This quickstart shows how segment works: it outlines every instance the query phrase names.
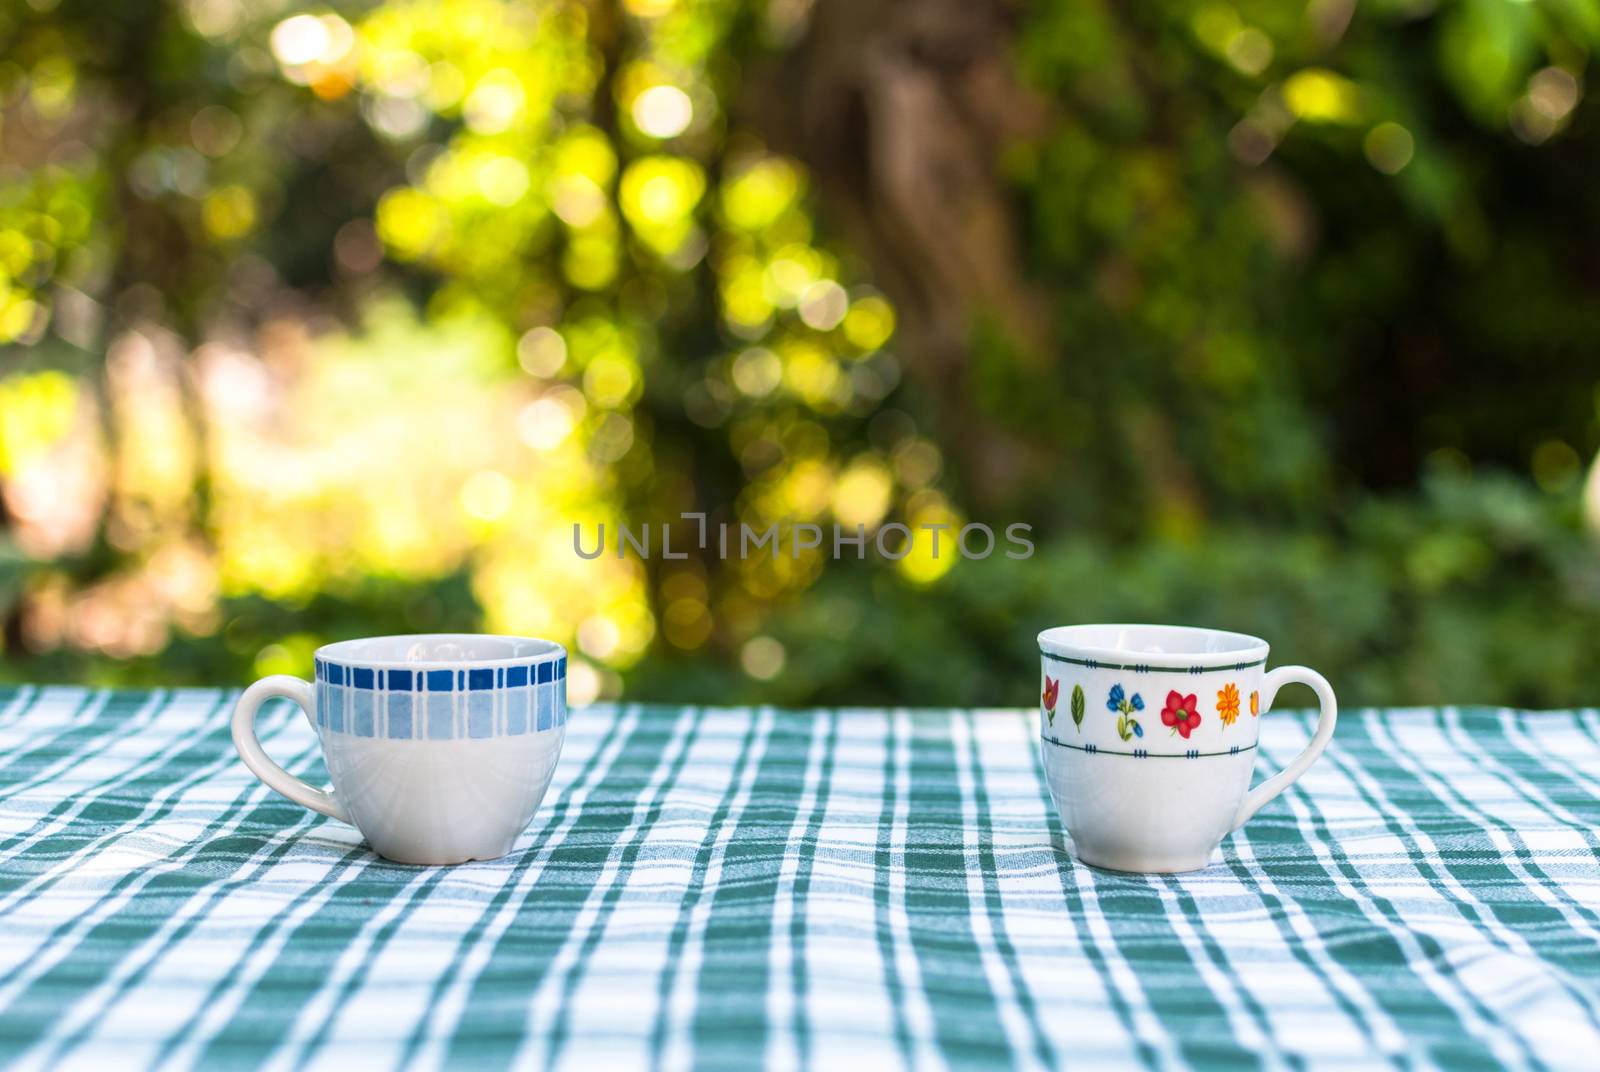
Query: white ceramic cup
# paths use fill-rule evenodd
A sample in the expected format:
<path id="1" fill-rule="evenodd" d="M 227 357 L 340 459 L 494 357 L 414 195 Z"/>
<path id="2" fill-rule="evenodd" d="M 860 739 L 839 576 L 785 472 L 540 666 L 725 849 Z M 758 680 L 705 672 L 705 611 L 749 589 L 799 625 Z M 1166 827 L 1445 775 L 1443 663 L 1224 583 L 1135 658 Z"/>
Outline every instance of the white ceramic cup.
<path id="1" fill-rule="evenodd" d="M 1288 666 L 1266 671 L 1268 642 L 1245 634 L 1169 625 L 1077 625 L 1052 628 L 1038 634 L 1042 667 L 1040 728 L 1042 760 L 1049 788 L 1081 862 L 1116 871 L 1170 873 L 1206 868 L 1220 842 L 1301 776 L 1322 753 L 1335 730 L 1336 696 L 1323 676 L 1305 667 Z M 1316 693 L 1321 709 L 1317 728 L 1308 746 L 1282 771 L 1249 789 L 1261 722 L 1280 687 L 1290 683 L 1304 683 Z"/>
<path id="2" fill-rule="evenodd" d="M 451 864 L 506 855 L 530 822 L 549 785 L 563 743 L 566 718 L 566 651 L 555 642 L 530 638 L 461 634 L 429 634 L 351 640 L 324 646 L 315 652 L 315 683 L 279 674 L 254 683 L 239 698 L 232 717 L 232 738 L 246 766 L 268 786 L 292 801 L 357 827 L 378 854 L 403 863 Z M 253 728 L 262 701 L 284 697 L 300 706 L 317 732 L 332 782 L 331 792 L 320 790 L 291 775 L 264 753 Z"/>

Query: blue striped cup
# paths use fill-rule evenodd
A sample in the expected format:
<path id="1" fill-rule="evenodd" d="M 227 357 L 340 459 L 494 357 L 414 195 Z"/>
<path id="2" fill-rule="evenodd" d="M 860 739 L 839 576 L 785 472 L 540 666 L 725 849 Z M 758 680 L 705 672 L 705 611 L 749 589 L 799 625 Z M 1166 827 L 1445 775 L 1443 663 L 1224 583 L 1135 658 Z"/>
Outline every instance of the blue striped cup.
<path id="1" fill-rule="evenodd" d="M 549 785 L 561 749 L 566 721 L 566 649 L 542 639 L 464 634 L 427 634 L 351 640 L 324 646 L 314 654 L 314 683 L 282 674 L 258 681 L 243 693 L 234 710 L 231 735 L 245 765 L 268 786 L 289 799 L 358 828 L 378 854 L 408 864 L 447 864 L 506 855 L 530 822 Z M 260 703 L 272 697 L 284 697 L 301 706 L 319 737 L 332 783 L 330 791 L 320 790 L 289 774 L 264 753 L 254 731 Z"/>

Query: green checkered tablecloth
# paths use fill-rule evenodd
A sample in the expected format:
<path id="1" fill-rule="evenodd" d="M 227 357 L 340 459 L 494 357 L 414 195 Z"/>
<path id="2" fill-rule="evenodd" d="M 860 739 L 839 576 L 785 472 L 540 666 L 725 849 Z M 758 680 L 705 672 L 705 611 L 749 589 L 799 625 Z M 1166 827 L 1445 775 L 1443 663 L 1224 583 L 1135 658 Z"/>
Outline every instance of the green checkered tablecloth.
<path id="1" fill-rule="evenodd" d="M 802 1068 L 1331 1065 L 1600 1067 L 1600 713 L 1459 709 L 1347 712 L 1323 761 L 1232 839 L 1208 871 L 1181 877 L 1115 876 L 1073 863 L 1043 786 L 1033 712 L 717 709 L 605 705 L 574 712 L 555 784 L 515 855 L 447 870 L 395 866 L 363 850 L 356 832 L 275 797 L 244 770 L 228 740 L 229 692 L 0 688 L 0 1065 L 10 1068 L 516 1066 Z M 274 704 L 259 722 L 266 748 L 298 774 L 322 778 L 314 737 L 299 712 Z M 1278 710 L 1263 723 L 1263 763 L 1282 765 L 1309 737 L 1308 717 Z"/>

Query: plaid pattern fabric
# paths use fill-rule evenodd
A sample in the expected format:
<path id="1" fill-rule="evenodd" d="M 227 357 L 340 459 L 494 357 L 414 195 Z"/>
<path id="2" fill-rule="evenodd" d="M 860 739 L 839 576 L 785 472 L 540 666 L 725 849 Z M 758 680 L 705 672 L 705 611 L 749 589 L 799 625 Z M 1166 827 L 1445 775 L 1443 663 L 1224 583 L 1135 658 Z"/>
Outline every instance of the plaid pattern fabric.
<path id="1" fill-rule="evenodd" d="M 506 1066 L 802 1068 L 1319 1065 L 1591 1068 L 1600 1060 L 1600 713 L 1462 709 L 1348 712 L 1322 763 L 1223 846 L 1221 863 L 1183 877 L 1112 875 L 1072 863 L 1042 783 L 1034 712 L 779 711 L 615 706 L 574 711 L 554 785 L 519 850 L 508 859 L 440 870 L 391 865 L 364 850 L 355 831 L 277 798 L 247 773 L 229 746 L 230 693 L 0 689 L 0 1064 L 9 1068 Z M 300 713 L 276 704 L 259 721 L 266 748 L 302 777 L 322 775 L 315 740 Z M 1282 765 L 1309 737 L 1308 716 L 1275 710 L 1262 729 L 1262 767 Z"/>

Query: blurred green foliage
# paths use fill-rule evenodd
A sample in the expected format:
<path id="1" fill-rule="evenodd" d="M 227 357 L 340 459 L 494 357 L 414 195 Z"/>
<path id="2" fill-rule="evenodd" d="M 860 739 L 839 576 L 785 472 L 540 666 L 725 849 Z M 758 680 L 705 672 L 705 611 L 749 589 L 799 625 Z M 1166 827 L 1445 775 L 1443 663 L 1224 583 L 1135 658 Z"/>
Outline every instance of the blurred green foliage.
<path id="1" fill-rule="evenodd" d="M 689 659 L 653 661 L 636 674 L 640 695 L 687 701 L 707 694 L 791 704 L 901 704 L 908 695 L 926 703 L 973 706 L 1028 703 L 1036 632 L 1067 622 L 1179 621 L 1244 631 L 1270 639 L 1271 661 L 1329 668 L 1345 703 L 1382 705 L 1490 702 L 1529 706 L 1582 702 L 1595 661 L 1595 607 L 1600 601 L 1600 564 L 1573 511 L 1515 479 L 1440 473 L 1428 479 L 1421 496 L 1366 500 L 1325 530 L 1292 532 L 1241 525 L 1218 526 L 1193 542 L 1141 541 L 1113 547 L 1088 535 L 1052 541 L 1031 561 L 990 560 L 980 569 L 954 569 L 938 591 L 938 613 L 929 613 L 927 597 L 868 570 L 838 571 L 775 619 L 770 629 L 792 655 L 793 671 L 759 686 Z"/>
<path id="2" fill-rule="evenodd" d="M 823 30 L 850 0 L 805 5 L 698 0 L 280 3 L 30 0 L 0 12 L 0 582 L 6 678 L 238 683 L 265 671 L 303 672 L 317 643 L 359 634 L 477 628 L 549 634 L 572 646 L 583 695 L 799 703 L 1029 703 L 1037 630 L 1068 621 L 1156 620 L 1246 629 L 1272 639 L 1275 658 L 1321 668 L 1348 702 L 1579 704 L 1600 651 L 1600 559 L 1583 517 L 1582 472 L 1600 448 L 1600 199 L 1591 178 L 1600 127 L 1586 89 L 1600 22 L 1595 0 L 1054 2 L 1029 5 L 995 42 L 932 3 L 912 30 L 889 6 L 863 29 L 952 99 L 982 62 L 961 47 L 998 49 L 1000 109 L 1037 117 L 993 159 L 1008 301 L 971 301 L 984 287 L 918 290 L 916 236 L 864 238 L 850 193 L 893 220 L 895 192 L 945 183 L 931 144 L 961 129 L 863 130 L 862 160 L 923 143 L 891 176 L 807 151 L 769 117 L 801 108 L 813 82 L 772 79 L 787 63 L 848 64 Z M 1033 524 L 1033 560 L 866 562 L 577 560 L 570 525 L 671 520 L 688 509 L 730 522 Z M 918 309 L 966 311 L 964 338 L 931 340 Z M 822 114 L 856 122 L 845 99 Z"/>

